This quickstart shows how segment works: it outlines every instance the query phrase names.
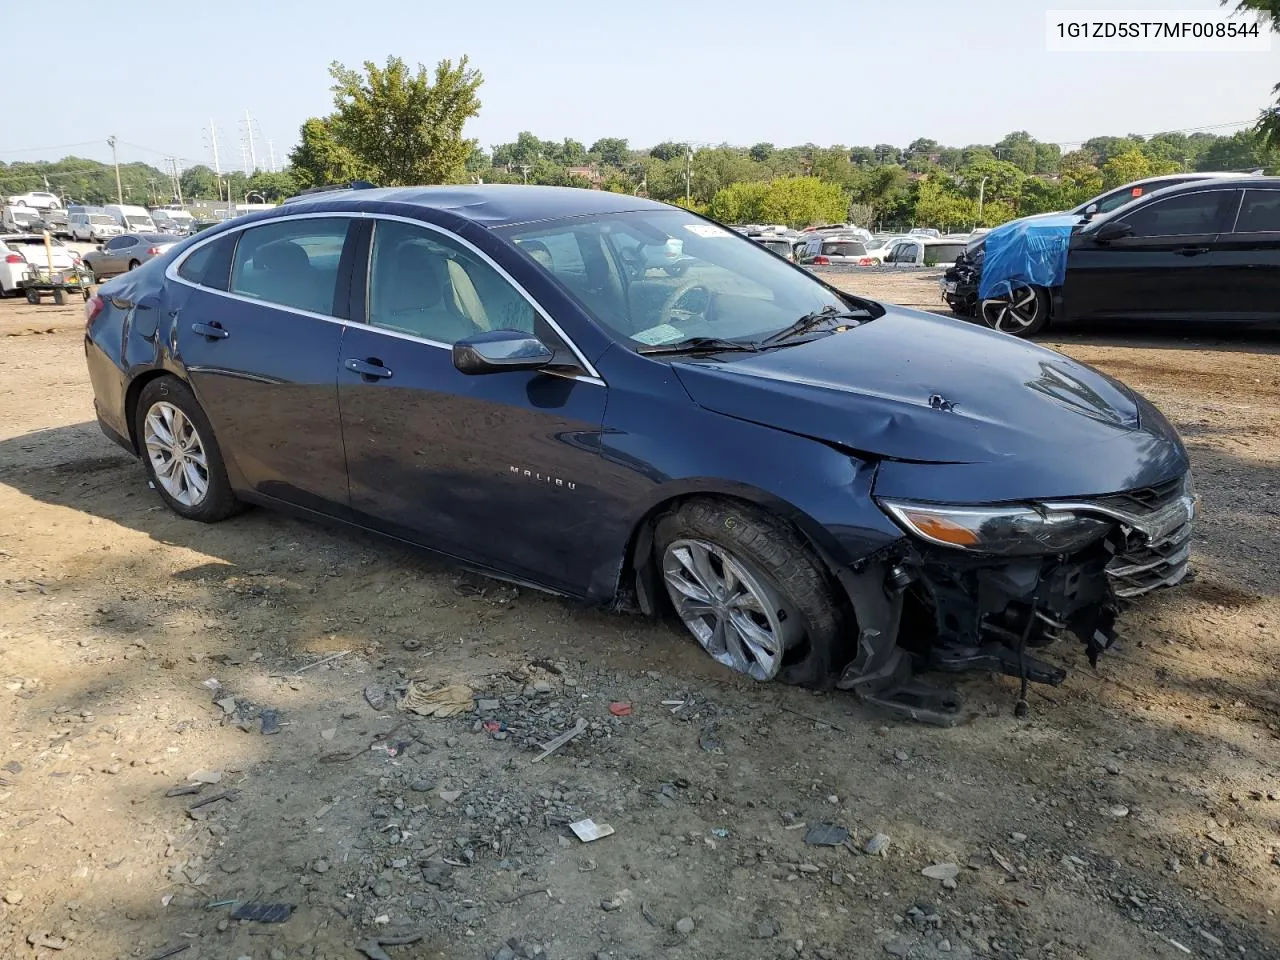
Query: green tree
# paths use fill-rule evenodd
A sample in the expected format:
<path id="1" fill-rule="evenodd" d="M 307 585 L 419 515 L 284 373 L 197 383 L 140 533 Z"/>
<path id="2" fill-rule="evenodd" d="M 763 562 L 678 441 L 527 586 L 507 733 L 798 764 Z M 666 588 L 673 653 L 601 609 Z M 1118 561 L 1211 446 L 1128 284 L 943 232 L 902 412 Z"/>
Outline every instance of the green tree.
<path id="1" fill-rule="evenodd" d="M 764 218 L 764 201 L 770 190 L 770 184 L 763 182 L 741 182 L 725 187 L 716 193 L 709 205 L 709 213 L 711 217 L 725 223 L 760 223 Z"/>
<path id="2" fill-rule="evenodd" d="M 246 192 L 254 191 L 262 195 L 267 202 L 278 202 L 296 194 L 298 190 L 297 182 L 291 173 L 286 171 L 276 172 L 269 172 L 259 171 L 246 182 Z"/>
<path id="3" fill-rule="evenodd" d="M 1005 136 L 994 147 L 993 152 L 999 159 L 1014 164 L 1026 174 L 1035 172 L 1037 155 L 1036 143 L 1027 131 L 1015 131 Z"/>
<path id="4" fill-rule="evenodd" d="M 915 221 L 945 231 L 955 227 L 970 225 L 976 221 L 976 202 L 958 194 L 949 189 L 942 177 L 927 177 L 918 182 L 915 210 Z"/>
<path id="5" fill-rule="evenodd" d="M 1280 148 L 1280 82 L 1271 91 L 1277 95 L 1276 103 L 1260 113 L 1255 129 L 1262 146 Z M 1280 33 L 1280 0 L 1219 0 L 1224 5 L 1233 5 L 1237 13 L 1244 14 L 1256 14 L 1269 23 L 1273 32 Z"/>
<path id="6" fill-rule="evenodd" d="M 206 165 L 195 165 L 182 171 L 179 179 L 184 198 L 189 200 L 204 199 L 213 200 L 219 198 L 220 186 L 215 172 Z"/>
<path id="7" fill-rule="evenodd" d="M 665 161 L 670 161 L 684 156 L 686 149 L 686 144 L 668 141 L 656 145 L 650 149 L 649 155 L 654 158 Z"/>
<path id="8" fill-rule="evenodd" d="M 364 167 L 351 151 L 337 139 L 331 118 L 310 118 L 301 125 L 299 143 L 289 155 L 290 164 L 299 185 L 303 188 L 348 182 L 365 176 Z"/>
<path id="9" fill-rule="evenodd" d="M 1061 156 L 1061 148 L 1056 144 L 1041 143 L 1037 142 L 1034 146 L 1035 152 L 1035 159 L 1033 172 L 1038 175 L 1053 175 L 1058 173 Z"/>
<path id="10" fill-rule="evenodd" d="M 439 61 L 432 75 L 421 63 L 412 72 L 401 58 L 390 56 L 383 68 L 367 60 L 361 73 L 334 61 L 330 67 L 335 110 L 329 119 L 334 141 L 351 155 L 370 178 L 381 185 L 426 184 L 456 182 L 465 178 L 465 165 L 477 143 L 461 136 L 466 122 L 478 114 L 480 107 L 477 91 L 483 80 L 479 72 L 470 68 L 468 58 L 463 56 L 456 65 L 450 60 Z"/>
<path id="11" fill-rule="evenodd" d="M 980 191 L 985 201 L 1003 201 L 1013 204 L 1020 198 L 1025 175 L 1022 169 L 1014 163 L 1004 160 L 991 159 L 977 161 L 960 168 L 959 175 L 964 185 L 963 191 L 965 196 L 976 201 Z"/>
<path id="12" fill-rule="evenodd" d="M 1143 178 L 1176 172 L 1182 168 L 1182 164 L 1178 162 L 1149 157 L 1139 149 L 1134 149 L 1113 157 L 1102 166 L 1102 185 L 1104 189 L 1110 189 Z"/>
<path id="13" fill-rule="evenodd" d="M 628 141 L 624 138 L 601 138 L 591 145 L 589 153 L 598 158 L 601 163 L 612 166 L 621 167 L 627 163 L 628 157 Z"/>
<path id="14" fill-rule="evenodd" d="M 773 143 L 761 142 L 752 146 L 748 152 L 750 157 L 757 162 L 763 163 L 768 161 L 775 151 Z"/>
<path id="15" fill-rule="evenodd" d="M 588 156 L 586 148 L 581 142 L 570 138 L 565 138 L 560 146 L 560 161 L 567 166 L 578 166 L 583 165 L 587 162 Z"/>
<path id="16" fill-rule="evenodd" d="M 825 222 L 838 222 L 846 215 L 848 207 L 848 197 L 838 185 L 824 182 L 815 177 L 777 179 L 772 182 L 761 204 L 761 221 L 769 223 L 780 223 L 795 227 Z"/>

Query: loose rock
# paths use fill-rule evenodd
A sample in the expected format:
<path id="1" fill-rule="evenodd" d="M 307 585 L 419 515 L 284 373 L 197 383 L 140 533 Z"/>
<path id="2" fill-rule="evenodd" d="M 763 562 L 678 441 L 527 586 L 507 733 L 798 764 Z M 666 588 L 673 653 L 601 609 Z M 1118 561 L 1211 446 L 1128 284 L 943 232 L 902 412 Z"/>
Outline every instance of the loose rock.
<path id="1" fill-rule="evenodd" d="M 863 852 L 869 855 L 886 855 L 892 841 L 889 835 L 881 833 L 876 833 L 863 845 Z"/>
<path id="2" fill-rule="evenodd" d="M 689 936 L 695 931 L 695 923 L 693 919 L 689 917 L 684 917 L 676 921 L 674 928 L 676 932 L 682 936 Z"/>

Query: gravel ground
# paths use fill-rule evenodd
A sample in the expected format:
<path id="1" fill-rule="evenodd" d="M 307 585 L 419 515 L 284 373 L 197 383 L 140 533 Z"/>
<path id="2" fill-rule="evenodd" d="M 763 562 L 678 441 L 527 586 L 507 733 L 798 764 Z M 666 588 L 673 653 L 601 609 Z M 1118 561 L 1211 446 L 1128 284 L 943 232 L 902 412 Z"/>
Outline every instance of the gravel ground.
<path id="1" fill-rule="evenodd" d="M 0 956 L 83 958 L 231 958 L 609 958 L 993 958 L 1038 960 L 1280 956 L 1280 697 L 1276 630 L 1280 622 L 1280 487 L 1275 336 L 1074 332 L 1049 345 L 1121 377 L 1154 399 L 1187 438 L 1204 501 L 1190 585 L 1139 602 L 1123 616 L 1123 642 L 1092 671 L 1074 648 L 1049 652 L 1073 671 L 1065 685 L 1035 695 L 1028 720 L 1013 719 L 1014 680 L 978 674 L 960 682 L 970 710 L 953 731 L 903 724 L 848 699 L 747 682 L 710 663 L 672 626 L 607 613 L 460 574 L 435 560 L 362 536 L 256 510 L 212 528 L 184 522 L 163 509 L 136 465 L 98 433 L 82 357 L 80 309 L 0 302 L 0 726 Z M 938 311 L 936 272 L 841 275 L 858 292 Z M 398 709 L 398 693 L 465 683 L 478 706 L 450 717 L 425 717 Z M 231 918 L 244 904 L 288 904 L 285 923 Z M 585 844 L 567 826 L 585 816 L 614 834 Z M 581 722 L 582 732 L 544 760 L 537 747 Z M 814 845 L 823 824 L 836 846 Z"/>

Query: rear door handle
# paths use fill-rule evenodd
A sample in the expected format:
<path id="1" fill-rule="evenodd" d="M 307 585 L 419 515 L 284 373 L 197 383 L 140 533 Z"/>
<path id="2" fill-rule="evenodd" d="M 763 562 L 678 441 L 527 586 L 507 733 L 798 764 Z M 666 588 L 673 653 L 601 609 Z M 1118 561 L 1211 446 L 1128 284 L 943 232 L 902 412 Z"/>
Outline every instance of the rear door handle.
<path id="1" fill-rule="evenodd" d="M 359 374 L 367 381 L 372 381 L 380 379 L 388 379 L 392 377 L 392 371 L 383 365 L 379 358 L 368 358 L 364 360 L 356 359 L 346 359 L 344 364 L 347 369 Z"/>
<path id="2" fill-rule="evenodd" d="M 191 325 L 192 332 L 205 337 L 209 340 L 225 339 L 229 337 L 229 332 L 221 327 L 217 322 L 210 323 L 196 322 Z"/>
<path id="3" fill-rule="evenodd" d="M 1197 247 L 1185 246 L 1174 248 L 1173 252 L 1179 255 L 1186 256 L 1195 256 L 1208 253 L 1209 247 Z"/>

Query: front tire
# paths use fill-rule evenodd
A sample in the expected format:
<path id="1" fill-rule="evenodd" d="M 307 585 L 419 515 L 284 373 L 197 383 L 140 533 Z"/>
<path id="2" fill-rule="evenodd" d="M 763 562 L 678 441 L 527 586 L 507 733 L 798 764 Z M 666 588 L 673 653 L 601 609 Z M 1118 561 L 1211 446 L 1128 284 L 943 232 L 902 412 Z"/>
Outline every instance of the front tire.
<path id="1" fill-rule="evenodd" d="M 140 262 L 136 260 L 130 260 L 127 268 L 129 272 L 135 269 L 140 266 Z"/>
<path id="2" fill-rule="evenodd" d="M 980 313 L 983 322 L 992 329 L 1018 337 L 1031 337 L 1043 330 L 1049 321 L 1049 293 L 1041 286 L 1020 286 L 1011 291 L 1008 297 L 988 299 L 981 302 Z"/>
<path id="3" fill-rule="evenodd" d="M 240 505 L 231 488 L 212 427 L 190 388 L 180 380 L 165 376 L 147 383 L 141 391 L 135 412 L 135 433 L 149 480 L 170 509 L 184 518 L 207 523 L 220 521 L 239 511 Z"/>
<path id="4" fill-rule="evenodd" d="M 842 614 L 833 580 L 821 562 L 789 524 L 753 505 L 716 498 L 690 500 L 657 522 L 654 559 L 677 616 L 702 647 L 717 662 L 760 681 L 772 680 L 812 687 L 831 687 L 849 654 L 842 638 Z"/>

